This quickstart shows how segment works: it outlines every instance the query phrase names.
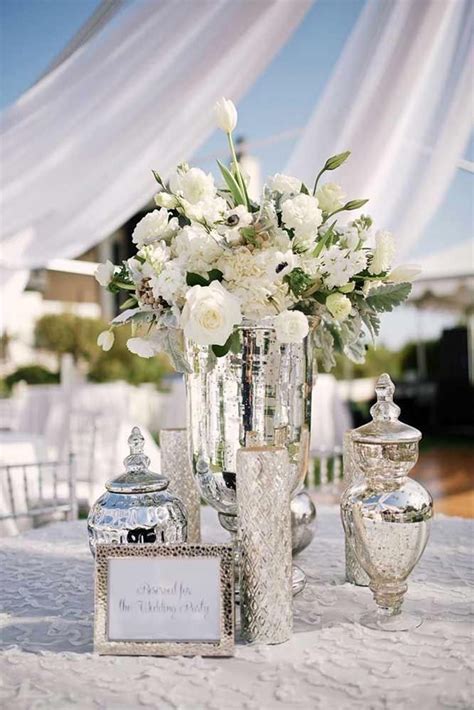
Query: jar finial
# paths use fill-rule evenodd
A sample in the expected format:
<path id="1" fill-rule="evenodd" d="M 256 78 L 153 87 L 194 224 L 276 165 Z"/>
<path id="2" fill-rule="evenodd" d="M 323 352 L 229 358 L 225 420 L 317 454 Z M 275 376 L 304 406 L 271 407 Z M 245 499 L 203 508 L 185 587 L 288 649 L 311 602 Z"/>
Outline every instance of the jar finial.
<path id="1" fill-rule="evenodd" d="M 393 397 L 395 390 L 394 385 L 390 377 L 387 373 L 382 373 L 378 379 L 375 388 L 377 398 L 377 402 L 371 407 L 370 412 L 374 421 L 397 421 L 401 410 L 393 401 Z"/>
<path id="2" fill-rule="evenodd" d="M 144 438 L 138 426 L 134 426 L 128 439 L 128 444 L 130 448 L 130 454 L 138 454 L 143 452 L 144 448 Z"/>

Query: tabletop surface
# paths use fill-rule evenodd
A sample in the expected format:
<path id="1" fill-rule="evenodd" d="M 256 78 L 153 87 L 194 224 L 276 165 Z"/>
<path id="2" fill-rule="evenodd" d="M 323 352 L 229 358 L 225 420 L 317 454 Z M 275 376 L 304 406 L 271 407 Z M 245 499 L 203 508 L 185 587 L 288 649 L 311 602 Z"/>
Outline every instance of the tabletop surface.
<path id="1" fill-rule="evenodd" d="M 406 606 L 423 614 L 424 623 L 417 631 L 392 633 L 372 631 L 358 625 L 357 620 L 373 603 L 369 590 L 344 583 L 344 541 L 337 508 L 320 508 L 314 542 L 296 560 L 308 575 L 307 587 L 294 603 L 294 634 L 290 641 L 278 646 L 251 646 L 237 643 L 235 657 L 228 659 L 199 658 L 99 657 L 93 653 L 93 562 L 88 549 L 85 522 L 57 523 L 0 541 L 1 599 L 0 705 L 5 709 L 68 708 L 119 710 L 146 709 L 174 710 L 269 709 L 275 708 L 392 710 L 472 708 L 474 699 L 472 596 L 474 577 L 472 564 L 473 522 L 456 518 L 435 517 L 431 537 L 423 557 L 410 579 Z M 203 536 L 206 541 L 226 540 L 211 509 L 203 509 Z"/>

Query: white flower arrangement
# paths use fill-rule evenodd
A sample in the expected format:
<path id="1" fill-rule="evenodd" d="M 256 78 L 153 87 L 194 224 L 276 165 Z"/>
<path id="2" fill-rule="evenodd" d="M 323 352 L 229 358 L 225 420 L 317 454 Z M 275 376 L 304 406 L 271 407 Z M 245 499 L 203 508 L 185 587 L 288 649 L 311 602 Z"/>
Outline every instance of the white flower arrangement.
<path id="1" fill-rule="evenodd" d="M 157 172 L 153 174 L 159 186 L 154 208 L 136 226 L 132 236 L 138 254 L 117 268 L 109 262 L 97 268 L 96 277 L 100 284 L 115 293 L 125 289 L 129 296 L 121 308 L 125 311 L 112 321 L 111 329 L 100 334 L 98 344 L 108 351 L 114 343 L 113 328 L 132 323 L 133 337 L 128 340 L 129 350 L 145 358 L 166 350 L 179 370 L 188 369 L 183 354 L 183 335 L 201 346 L 208 346 L 220 357 L 230 350 L 235 327 L 245 322 L 272 319 L 278 340 L 283 343 L 301 341 L 309 332 L 308 315 L 320 320 L 313 337 L 325 370 L 334 366 L 334 351 L 341 351 L 357 363 L 364 360 L 367 334 L 375 338 L 379 330 L 379 312 L 390 311 L 408 297 L 417 268 L 412 266 L 392 268 L 395 248 L 393 236 L 384 230 L 372 234 L 372 218 L 363 215 L 343 225 L 338 224 L 336 214 L 360 209 L 368 200 L 347 200 L 340 185 L 332 182 L 318 186 L 322 175 L 339 167 L 350 155 L 349 151 L 330 157 L 317 175 L 312 191 L 297 177 L 277 174 L 267 179 L 259 204 L 249 199 L 246 181 L 237 162 L 232 134 L 237 122 L 237 111 L 231 100 L 221 99 L 215 106 L 216 123 L 227 135 L 232 158 L 231 168 L 218 163 L 225 183 L 217 187 L 212 175 L 182 163 L 166 183 Z"/>

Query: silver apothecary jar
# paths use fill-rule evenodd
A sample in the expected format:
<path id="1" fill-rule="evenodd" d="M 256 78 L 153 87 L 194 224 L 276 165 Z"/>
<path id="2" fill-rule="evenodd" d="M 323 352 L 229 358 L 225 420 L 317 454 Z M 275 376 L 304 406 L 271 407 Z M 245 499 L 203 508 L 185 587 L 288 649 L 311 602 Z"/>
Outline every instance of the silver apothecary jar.
<path id="1" fill-rule="evenodd" d="M 124 461 L 125 472 L 116 478 L 106 483 L 106 491 L 91 508 L 88 519 L 88 530 L 90 550 L 94 556 L 97 543 L 133 544 L 138 543 L 162 544 L 187 542 L 187 519 L 185 507 L 179 499 L 166 491 L 169 482 L 167 478 L 149 470 L 150 460 L 144 453 L 144 439 L 138 427 L 134 427 L 128 440 L 131 452 Z"/>
<path id="2" fill-rule="evenodd" d="M 422 435 L 418 430 L 399 421 L 400 408 L 393 402 L 394 386 L 389 376 L 383 373 L 378 380 L 376 386 L 377 401 L 371 409 L 372 421 L 352 432 L 352 454 L 354 463 L 361 475 L 344 493 L 341 500 L 341 513 L 347 541 L 360 565 L 367 574 L 377 607 L 374 613 L 365 614 L 360 623 L 373 628 L 398 631 L 416 627 L 422 622 L 419 618 L 402 612 L 403 597 L 407 589 L 407 578 L 421 557 L 428 540 L 433 509 L 432 498 L 422 485 L 407 477 L 418 458 L 418 445 Z"/>

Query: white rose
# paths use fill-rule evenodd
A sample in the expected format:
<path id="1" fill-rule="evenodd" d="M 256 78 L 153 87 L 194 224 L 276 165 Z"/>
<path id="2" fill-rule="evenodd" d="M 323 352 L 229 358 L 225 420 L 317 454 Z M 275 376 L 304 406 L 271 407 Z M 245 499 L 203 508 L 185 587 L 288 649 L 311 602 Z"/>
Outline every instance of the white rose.
<path id="1" fill-rule="evenodd" d="M 163 191 L 156 194 L 154 198 L 156 205 L 163 208 L 171 209 L 175 208 L 178 204 L 177 198 L 173 195 Z"/>
<path id="2" fill-rule="evenodd" d="M 127 340 L 127 347 L 130 352 L 144 358 L 149 358 L 157 354 L 161 348 L 161 341 L 155 336 L 150 336 L 148 337 L 134 337 Z"/>
<path id="3" fill-rule="evenodd" d="M 299 311 L 291 311 L 285 310 L 275 317 L 274 324 L 277 340 L 282 343 L 297 343 L 302 341 L 307 335 L 309 331 L 309 324 L 306 315 Z"/>
<path id="4" fill-rule="evenodd" d="M 132 234 L 132 241 L 140 248 L 160 239 L 169 239 L 176 233 L 179 227 L 177 218 L 173 218 L 169 219 L 169 212 L 164 208 L 159 210 L 154 210 L 143 217 L 136 226 Z"/>
<path id="5" fill-rule="evenodd" d="M 238 116 L 236 108 L 233 102 L 229 99 L 222 98 L 217 101 L 214 106 L 214 112 L 217 124 L 219 128 L 229 135 L 236 127 Z"/>
<path id="6" fill-rule="evenodd" d="M 387 280 L 393 283 L 411 282 L 420 274 L 422 270 L 419 266 L 415 265 L 400 265 L 390 272 L 388 276 L 387 275 Z"/>
<path id="7" fill-rule="evenodd" d="M 368 268 L 369 274 L 376 275 L 389 270 L 396 250 L 394 239 L 391 233 L 387 231 L 378 231 L 375 235 L 375 247 L 372 260 Z"/>
<path id="8" fill-rule="evenodd" d="M 282 194 L 296 194 L 300 193 L 302 182 L 298 178 L 277 173 L 268 179 L 266 185 L 273 192 L 278 192 Z"/>
<path id="9" fill-rule="evenodd" d="M 327 297 L 325 304 L 329 312 L 335 320 L 340 322 L 346 319 L 352 310 L 352 305 L 350 299 L 342 293 L 334 293 Z"/>
<path id="10" fill-rule="evenodd" d="M 345 198 L 346 197 L 341 187 L 335 183 L 327 183 L 319 188 L 316 193 L 316 197 L 318 200 L 320 209 L 326 213 L 331 213 L 337 210 L 343 206 Z"/>
<path id="11" fill-rule="evenodd" d="M 293 229 L 295 237 L 295 245 L 303 250 L 310 248 L 310 246 L 316 239 L 318 235 L 317 231 L 322 221 L 322 213 L 318 206 L 318 200 L 314 197 L 301 193 L 294 197 L 286 199 L 282 206 L 282 218 L 283 222 L 288 229 Z"/>
<path id="12" fill-rule="evenodd" d="M 95 278 L 102 287 L 107 287 L 113 279 L 115 268 L 114 264 L 108 260 L 103 264 L 99 264 L 96 269 L 94 274 Z"/>
<path id="13" fill-rule="evenodd" d="M 199 168 L 190 168 L 184 172 L 180 170 L 175 173 L 170 179 L 170 187 L 173 193 L 178 195 L 191 204 L 195 204 L 215 198 L 216 190 L 212 174 L 207 174 Z"/>
<path id="14" fill-rule="evenodd" d="M 200 345 L 224 345 L 231 334 L 234 326 L 239 324 L 242 319 L 239 300 L 222 287 L 219 282 L 215 281 L 206 287 L 194 286 L 186 293 L 186 302 L 181 315 L 181 323 L 186 337 Z"/>
<path id="15" fill-rule="evenodd" d="M 97 339 L 97 344 L 102 350 L 106 352 L 110 350 L 114 343 L 115 337 L 113 331 L 109 330 L 103 330 L 99 335 Z"/>

